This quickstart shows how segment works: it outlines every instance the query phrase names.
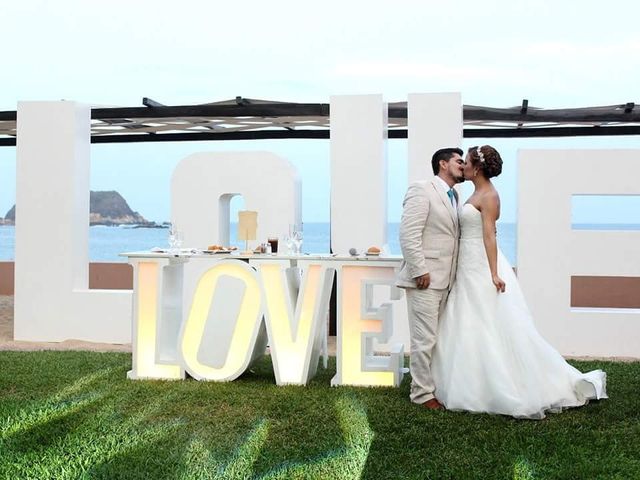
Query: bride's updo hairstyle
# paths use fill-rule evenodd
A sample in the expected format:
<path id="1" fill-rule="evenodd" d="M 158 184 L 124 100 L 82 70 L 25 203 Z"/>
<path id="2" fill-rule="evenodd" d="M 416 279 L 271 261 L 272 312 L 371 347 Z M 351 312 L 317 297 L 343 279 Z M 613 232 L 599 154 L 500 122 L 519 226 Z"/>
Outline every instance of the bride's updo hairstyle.
<path id="1" fill-rule="evenodd" d="M 488 179 L 500 175 L 502 168 L 502 160 L 500 154 L 492 147 L 488 145 L 479 146 L 471 147 L 469 151 L 471 162 L 474 167 L 479 167 L 483 174 Z"/>

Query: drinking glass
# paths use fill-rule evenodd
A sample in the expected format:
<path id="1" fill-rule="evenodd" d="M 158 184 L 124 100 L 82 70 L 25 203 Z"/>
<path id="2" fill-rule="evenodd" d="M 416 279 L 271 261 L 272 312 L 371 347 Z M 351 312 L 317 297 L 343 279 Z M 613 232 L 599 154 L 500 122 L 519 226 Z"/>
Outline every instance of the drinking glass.
<path id="1" fill-rule="evenodd" d="M 173 255 L 177 254 L 182 244 L 182 233 L 178 229 L 177 225 L 175 223 L 171 223 L 169 227 L 168 241 L 169 245 L 169 253 Z"/>
<path id="2" fill-rule="evenodd" d="M 179 253 L 182 246 L 183 246 L 184 236 L 182 231 L 178 230 L 177 230 L 175 234 L 175 245 L 178 252 Z"/>
<path id="3" fill-rule="evenodd" d="M 285 242 L 287 250 L 287 252 L 286 253 L 290 255 L 294 254 L 294 241 L 291 235 L 290 234 L 285 237 Z"/>
<path id="4" fill-rule="evenodd" d="M 289 224 L 289 237 L 291 240 L 293 248 L 293 254 L 297 255 L 301 255 L 301 248 L 303 240 L 303 235 L 302 224 Z"/>
<path id="5" fill-rule="evenodd" d="M 268 242 L 271 246 L 272 254 L 277 254 L 278 252 L 278 237 L 274 236 L 270 236 L 267 240 Z"/>

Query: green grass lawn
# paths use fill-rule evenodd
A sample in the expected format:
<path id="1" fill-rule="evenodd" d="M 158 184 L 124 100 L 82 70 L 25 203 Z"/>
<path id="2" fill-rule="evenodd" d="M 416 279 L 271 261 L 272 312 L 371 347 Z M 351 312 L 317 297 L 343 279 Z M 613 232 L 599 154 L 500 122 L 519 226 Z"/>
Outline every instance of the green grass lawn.
<path id="1" fill-rule="evenodd" d="M 306 387 L 277 387 L 268 357 L 236 381 L 224 384 L 192 381 L 132 381 L 125 378 L 131 363 L 131 354 L 75 352 L 0 352 L 0 479 L 93 478 L 203 479 L 216 478 L 371 478 L 483 478 L 557 479 L 640 478 L 640 363 L 571 362 L 583 371 L 599 368 L 607 370 L 609 399 L 535 421 L 517 420 L 499 416 L 429 411 L 411 404 L 408 399 L 409 376 L 399 388 L 333 388 L 328 385 L 335 371 L 335 361 Z"/>

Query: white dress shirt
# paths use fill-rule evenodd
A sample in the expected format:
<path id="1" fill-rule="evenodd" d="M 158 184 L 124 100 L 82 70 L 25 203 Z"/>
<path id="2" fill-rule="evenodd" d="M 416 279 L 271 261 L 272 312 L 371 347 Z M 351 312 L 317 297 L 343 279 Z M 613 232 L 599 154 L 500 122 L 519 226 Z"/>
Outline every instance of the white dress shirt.
<path id="1" fill-rule="evenodd" d="M 451 188 L 442 178 L 436 175 L 435 177 L 437 182 L 439 182 L 440 185 L 445 193 L 446 194 Z M 456 197 L 454 194 L 452 201 L 454 210 L 456 211 L 458 210 L 458 206 Z"/>

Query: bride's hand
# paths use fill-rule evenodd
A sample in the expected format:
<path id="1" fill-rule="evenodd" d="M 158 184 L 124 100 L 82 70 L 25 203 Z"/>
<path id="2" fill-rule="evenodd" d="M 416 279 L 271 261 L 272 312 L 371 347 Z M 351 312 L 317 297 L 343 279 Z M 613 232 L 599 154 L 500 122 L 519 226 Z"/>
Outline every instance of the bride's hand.
<path id="1" fill-rule="evenodd" d="M 496 274 L 497 275 L 494 275 L 492 279 L 493 283 L 496 287 L 498 292 L 503 293 L 504 293 L 506 289 L 506 285 L 504 281 Z"/>

